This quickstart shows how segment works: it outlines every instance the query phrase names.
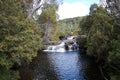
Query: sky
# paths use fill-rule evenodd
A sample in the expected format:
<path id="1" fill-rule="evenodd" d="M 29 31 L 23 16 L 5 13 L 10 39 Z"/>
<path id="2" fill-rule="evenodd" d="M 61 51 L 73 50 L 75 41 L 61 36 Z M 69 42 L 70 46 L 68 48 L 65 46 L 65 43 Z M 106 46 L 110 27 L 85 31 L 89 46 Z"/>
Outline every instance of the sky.
<path id="1" fill-rule="evenodd" d="M 89 9 L 91 4 L 97 3 L 98 5 L 99 1 L 100 0 L 63 0 L 63 4 L 59 6 L 58 12 L 59 18 L 60 19 L 71 18 L 75 17 L 84 16 L 89 14 Z"/>

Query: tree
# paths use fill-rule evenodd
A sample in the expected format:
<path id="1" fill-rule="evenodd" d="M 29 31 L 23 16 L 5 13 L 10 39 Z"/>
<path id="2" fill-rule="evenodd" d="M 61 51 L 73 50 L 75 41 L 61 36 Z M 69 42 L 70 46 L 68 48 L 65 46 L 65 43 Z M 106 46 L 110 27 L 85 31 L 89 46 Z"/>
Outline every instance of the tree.
<path id="1" fill-rule="evenodd" d="M 37 12 L 42 6 L 44 2 L 44 0 L 22 0 L 22 10 L 26 12 L 27 12 L 27 17 L 29 18 L 33 18 L 34 14 L 37 13 Z"/>
<path id="2" fill-rule="evenodd" d="M 119 63 L 120 57 L 119 59 L 120 55 L 120 46 L 119 48 L 120 42 L 120 21 L 119 23 L 120 19 L 120 0 L 106 0 L 107 5 L 105 9 L 108 10 L 110 15 L 114 17 L 113 32 L 113 39 L 111 41 L 111 45 L 112 49 L 109 53 L 109 57 L 108 58 L 111 69 L 110 68 L 111 72 L 110 72 L 112 76 L 117 76 L 116 79 L 113 80 L 117 80 L 120 79 L 119 74 L 120 76 L 120 61 Z"/>
<path id="3" fill-rule="evenodd" d="M 89 14 L 91 15 L 97 11 L 98 5 L 96 4 L 92 4 L 94 5 L 91 5 L 90 9 L 90 13 Z"/>
<path id="4" fill-rule="evenodd" d="M 119 48 L 120 40 L 120 30 L 119 19 L 120 21 L 118 10 L 118 5 L 119 1 L 113 0 L 107 0 L 107 7 L 96 6 L 97 9 L 94 13 L 94 5 L 92 5 L 90 9 L 91 9 L 92 13 L 90 12 L 91 14 L 82 20 L 81 24 L 82 32 L 87 35 L 86 45 L 87 49 L 87 55 L 93 56 L 95 59 L 98 64 L 99 62 L 99 66 L 101 66 L 102 70 L 105 72 L 110 73 L 108 74 L 114 76 L 119 75 L 120 75 L 120 64 L 119 60 L 120 54 L 120 46 Z M 117 80 L 120 78 L 117 76 L 116 79 L 113 80 Z"/>
<path id="5" fill-rule="evenodd" d="M 43 26 L 43 39 L 44 41 L 47 37 L 47 41 L 49 37 L 50 39 L 50 37 L 55 30 L 57 25 L 57 10 L 59 5 L 57 1 L 58 0 L 46 0 L 44 4 L 43 3 L 42 12 L 38 19 L 38 23 L 42 25 L 40 26 Z"/>
<path id="6" fill-rule="evenodd" d="M 106 8 L 106 9 L 110 11 L 110 13 L 114 15 L 115 16 L 120 18 L 120 7 L 119 3 L 120 5 L 120 0 L 106 0 L 107 5 Z"/>
<path id="7" fill-rule="evenodd" d="M 16 63 L 20 65 L 22 61 L 31 61 L 33 57 L 35 57 L 37 54 L 37 50 L 39 49 L 40 41 L 39 29 L 34 22 L 30 19 L 26 18 L 26 14 L 22 12 L 22 1 L 18 0 L 0 0 L 0 79 L 3 80 L 17 80 L 19 78 L 18 73 L 19 75 L 18 71 L 16 71 L 12 68 L 15 63 Z"/>
<path id="8" fill-rule="evenodd" d="M 91 56 L 94 56 L 95 57 L 97 62 L 106 61 L 106 60 L 108 56 L 109 50 L 111 49 L 110 46 L 110 41 L 112 38 L 112 19 L 113 21 L 112 17 L 109 16 L 105 10 L 101 7 L 96 6 L 96 12 L 93 12 L 93 11 L 92 7 L 93 9 L 94 4 L 90 9 L 92 9 L 91 11 L 92 11 L 91 15 L 87 16 L 83 21 L 81 25 L 81 27 L 85 35 L 86 33 L 87 37 L 87 41 L 86 45 L 87 49 L 87 54 Z"/>
<path id="9" fill-rule="evenodd" d="M 74 17 L 76 18 L 71 18 L 60 20 L 59 19 L 57 30 L 57 35 L 60 35 L 57 37 L 64 35 L 62 36 L 67 35 L 65 36 L 73 35 L 77 35 L 77 34 L 80 29 L 78 26 L 83 17 Z"/>

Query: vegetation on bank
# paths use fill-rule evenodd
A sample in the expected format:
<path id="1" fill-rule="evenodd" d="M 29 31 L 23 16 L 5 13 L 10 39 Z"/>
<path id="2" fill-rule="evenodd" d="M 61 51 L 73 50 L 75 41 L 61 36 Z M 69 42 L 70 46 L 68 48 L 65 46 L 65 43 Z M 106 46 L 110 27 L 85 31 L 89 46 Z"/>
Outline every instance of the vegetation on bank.
<path id="1" fill-rule="evenodd" d="M 42 48 L 42 40 L 40 40 L 44 37 L 48 37 L 46 35 L 52 33 L 46 33 L 46 29 L 44 30 L 40 24 L 44 23 L 49 24 L 52 24 L 48 27 L 52 27 L 53 21 L 56 22 L 55 19 L 56 21 L 56 13 L 57 7 L 58 5 L 56 0 L 48 0 L 40 5 L 41 1 L 42 0 L 0 0 L 0 80 L 16 80 L 20 79 L 18 70 L 16 68 L 21 65 L 22 62 L 29 62 L 33 60 L 31 59 L 37 55 L 37 51 Z M 46 14 L 40 16 L 37 13 L 38 9 L 40 9 L 40 8 L 44 8 L 44 10 L 42 9 L 42 14 Z M 46 20 L 46 19 L 50 19 L 49 20 L 49 23 L 47 23 L 48 20 Z M 41 23 L 40 23 L 43 19 L 45 21 Z M 48 11 L 49 13 L 49 15 L 47 15 Z M 52 15 L 54 17 L 51 17 L 51 13 Z M 51 10 L 52 8 L 52 12 L 50 12 Z M 45 19 L 44 17 L 46 17 L 47 18 Z M 39 20 L 38 18 L 40 18 L 40 21 Z M 56 8 L 53 7 L 56 6 Z M 43 5 L 42 7 L 40 6 Z M 50 7 L 50 11 L 49 9 Z M 46 6 L 48 7 L 45 7 Z"/>
<path id="2" fill-rule="evenodd" d="M 63 37 L 61 36 L 66 37 L 72 35 L 78 35 L 78 32 L 80 32 L 80 28 L 79 27 L 80 21 L 81 21 L 83 17 L 76 17 L 72 18 L 69 18 L 61 20 L 58 21 L 58 26 L 57 24 L 56 32 L 54 37 L 57 39 L 55 40 L 59 39 L 60 36 Z"/>
<path id="3" fill-rule="evenodd" d="M 86 50 L 86 54 L 95 58 L 96 62 L 97 62 L 104 72 L 110 75 L 112 80 L 119 80 L 120 70 L 120 17 L 120 12 L 119 14 L 120 8 L 119 1 L 113 0 L 106 0 L 106 2 L 107 6 L 105 7 L 99 6 L 96 4 L 91 5 L 90 12 L 91 13 L 87 16 L 83 17 L 79 17 L 73 18 L 57 21 L 58 16 L 56 12 L 60 3 L 57 3 L 60 1 L 54 0 L 45 0 L 45 2 L 40 5 L 41 1 L 42 0 L 0 0 L 0 79 L 3 80 L 18 80 L 19 78 L 19 73 L 17 69 L 15 69 L 16 65 L 21 65 L 21 63 L 25 61 L 28 62 L 32 61 L 32 58 L 36 56 L 37 54 L 38 49 L 41 49 L 43 45 L 41 44 L 45 41 L 46 42 L 51 40 L 54 39 L 64 36 L 73 35 L 83 34 L 87 36 L 87 38 L 81 39 L 79 40 L 80 46 L 80 47 L 84 47 Z M 38 8 L 42 11 L 40 15 L 37 14 Z M 105 74 L 104 74 L 106 78 L 110 78 Z"/>
<path id="4" fill-rule="evenodd" d="M 80 26 L 81 30 L 80 34 L 84 34 L 88 37 L 85 39 L 78 42 L 86 42 L 85 46 L 83 47 L 87 48 L 86 53 L 88 55 L 94 57 L 96 61 L 99 65 L 102 70 L 103 73 L 105 78 L 108 78 L 106 79 L 110 80 L 110 78 L 109 76 L 111 76 L 112 76 L 111 78 L 112 80 L 116 80 L 120 79 L 118 76 L 120 75 L 120 61 L 119 63 L 120 57 L 120 27 L 119 23 L 120 25 L 119 19 L 120 21 L 120 16 L 117 14 L 119 14 L 116 10 L 116 13 L 112 13 L 115 11 L 112 11 L 117 9 L 113 9 L 113 6 L 115 5 L 110 5 L 109 3 L 112 2 L 108 0 L 107 4 L 109 5 L 108 6 L 104 8 L 101 6 L 99 6 L 96 4 L 91 5 L 90 12 L 90 14 L 84 18 L 81 22 Z M 113 0 L 113 3 L 115 3 L 115 0 Z M 114 76 L 116 76 L 116 78 L 114 77 L 113 79 L 113 75 Z M 107 74 L 109 74 L 110 75 L 108 76 Z M 115 8 L 117 8 L 116 6 Z"/>

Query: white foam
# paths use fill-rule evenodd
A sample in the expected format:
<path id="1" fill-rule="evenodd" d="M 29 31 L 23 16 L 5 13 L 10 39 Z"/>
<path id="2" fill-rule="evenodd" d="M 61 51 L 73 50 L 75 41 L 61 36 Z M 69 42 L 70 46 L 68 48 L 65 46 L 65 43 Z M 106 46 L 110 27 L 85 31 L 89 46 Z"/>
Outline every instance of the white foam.
<path id="1" fill-rule="evenodd" d="M 78 49 L 76 47 L 79 45 L 75 42 L 72 44 L 66 46 L 68 46 L 68 50 L 65 50 L 65 43 L 69 42 L 70 40 L 75 39 L 73 38 L 77 36 L 70 36 L 68 37 L 67 38 L 67 39 L 63 41 L 58 45 L 54 45 L 48 46 L 49 47 L 45 50 L 42 51 L 49 52 L 60 52 L 73 51 L 73 49 L 76 50 Z"/>

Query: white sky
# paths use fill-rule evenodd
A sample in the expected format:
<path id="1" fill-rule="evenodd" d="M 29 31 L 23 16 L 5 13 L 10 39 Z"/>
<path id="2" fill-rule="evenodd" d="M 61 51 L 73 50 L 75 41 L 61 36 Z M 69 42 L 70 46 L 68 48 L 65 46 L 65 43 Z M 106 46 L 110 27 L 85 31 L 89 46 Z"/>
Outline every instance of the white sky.
<path id="1" fill-rule="evenodd" d="M 81 1 L 83 0 L 79 0 L 79 2 L 68 2 L 64 2 L 61 6 L 60 4 L 58 12 L 59 18 L 59 19 L 72 18 L 73 17 L 84 16 L 89 14 L 89 9 L 91 4 L 96 3 L 94 2 L 89 4 L 87 3 L 86 5 L 84 2 L 80 2 Z M 88 0 L 88 2 L 90 1 L 94 1 L 92 0 Z M 97 3 L 99 2 L 97 1 L 95 2 Z M 84 0 L 84 1 L 85 1 L 86 0 Z"/>

